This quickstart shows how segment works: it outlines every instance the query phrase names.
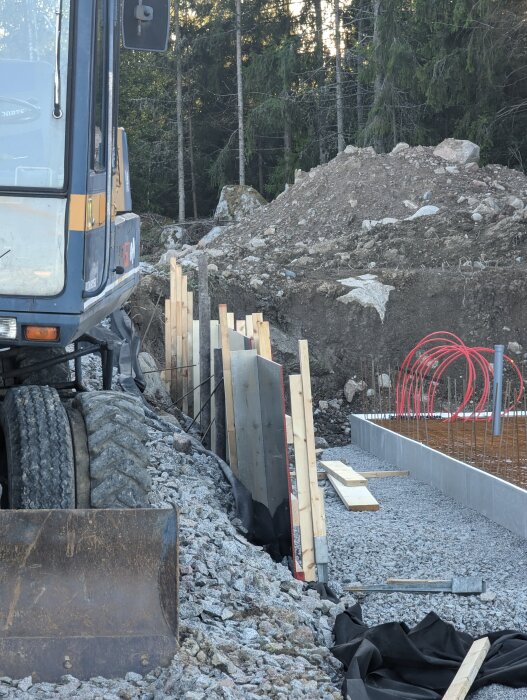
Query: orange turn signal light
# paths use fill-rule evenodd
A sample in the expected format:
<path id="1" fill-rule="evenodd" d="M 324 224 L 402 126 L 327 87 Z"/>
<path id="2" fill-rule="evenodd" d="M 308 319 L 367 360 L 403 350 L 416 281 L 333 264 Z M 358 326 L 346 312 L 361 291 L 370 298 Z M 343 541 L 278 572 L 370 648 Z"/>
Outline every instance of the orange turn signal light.
<path id="1" fill-rule="evenodd" d="M 32 326 L 26 326 L 24 329 L 24 338 L 29 341 L 52 342 L 58 341 L 59 337 L 59 327 Z"/>

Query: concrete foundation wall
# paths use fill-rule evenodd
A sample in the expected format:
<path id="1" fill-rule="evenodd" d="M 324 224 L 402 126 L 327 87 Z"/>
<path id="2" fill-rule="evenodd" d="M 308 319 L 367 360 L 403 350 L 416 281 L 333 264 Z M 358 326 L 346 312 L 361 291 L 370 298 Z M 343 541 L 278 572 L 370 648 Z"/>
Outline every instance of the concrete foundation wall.
<path id="1" fill-rule="evenodd" d="M 359 415 L 352 415 L 351 420 L 351 438 L 353 443 L 400 469 L 410 470 L 412 476 L 437 488 L 461 504 L 471 508 L 522 537 L 527 537 L 527 491 L 503 480 L 444 454 L 427 446 L 377 425 Z"/>

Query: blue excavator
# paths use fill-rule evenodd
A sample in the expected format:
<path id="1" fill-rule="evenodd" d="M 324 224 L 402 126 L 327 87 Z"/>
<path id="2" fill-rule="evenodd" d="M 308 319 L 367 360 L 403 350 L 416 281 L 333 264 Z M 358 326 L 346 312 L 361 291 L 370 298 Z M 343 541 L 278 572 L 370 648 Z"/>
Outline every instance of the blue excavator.
<path id="1" fill-rule="evenodd" d="M 177 646 L 177 528 L 175 511 L 149 508 L 147 408 L 139 395 L 111 389 L 116 355 L 126 342 L 125 324 L 118 312 L 139 282 L 140 218 L 132 212 L 126 135 L 118 123 L 119 49 L 163 51 L 168 47 L 170 0 L 0 0 L 0 657 L 0 676 L 49 681 L 68 673 L 79 678 L 120 675 L 128 671 L 144 672 L 170 662 Z M 88 391 L 82 380 L 83 357 L 93 354 L 101 359 L 101 389 Z M 112 328 L 103 320 L 114 314 Z"/>

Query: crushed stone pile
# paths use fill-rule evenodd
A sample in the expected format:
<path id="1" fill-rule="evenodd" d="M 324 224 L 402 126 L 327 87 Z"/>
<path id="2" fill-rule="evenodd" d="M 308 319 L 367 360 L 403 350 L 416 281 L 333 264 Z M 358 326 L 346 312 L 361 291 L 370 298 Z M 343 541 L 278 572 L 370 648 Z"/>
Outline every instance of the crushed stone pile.
<path id="1" fill-rule="evenodd" d="M 522 173 L 500 165 L 490 165 L 480 168 L 476 162 L 462 163 L 444 159 L 441 149 L 421 146 L 411 148 L 401 143 L 391 154 L 376 154 L 372 147 L 362 149 L 351 147 L 328 163 L 314 168 L 308 173 L 297 171 L 295 183 L 270 204 L 260 207 L 240 222 L 226 227 L 214 229 L 195 247 L 183 246 L 177 254 L 179 259 L 193 266 L 199 249 L 205 250 L 226 277 L 248 278 L 252 287 L 283 287 L 299 278 L 336 277 L 348 270 L 440 268 L 445 269 L 480 269 L 524 264 L 527 252 L 527 177 Z"/>

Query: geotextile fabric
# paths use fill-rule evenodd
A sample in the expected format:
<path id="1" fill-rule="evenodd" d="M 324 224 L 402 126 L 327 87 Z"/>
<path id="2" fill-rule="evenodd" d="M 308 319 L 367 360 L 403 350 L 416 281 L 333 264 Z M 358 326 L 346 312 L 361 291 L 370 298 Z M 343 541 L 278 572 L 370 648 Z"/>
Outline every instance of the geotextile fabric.
<path id="1" fill-rule="evenodd" d="M 440 700 L 451 683 L 470 647 L 476 638 L 458 631 L 431 611 L 416 627 L 410 628 L 403 622 L 392 622 L 368 628 L 363 622 L 361 606 L 357 604 L 337 616 L 334 628 L 335 645 L 332 649 L 333 654 L 344 664 L 345 678 L 343 685 L 343 696 L 356 700 Z M 514 631 L 506 631 L 487 633 L 491 643 L 490 651 L 471 689 L 473 691 L 490 684 L 501 684 L 516 688 L 527 687 L 527 635 Z"/>

